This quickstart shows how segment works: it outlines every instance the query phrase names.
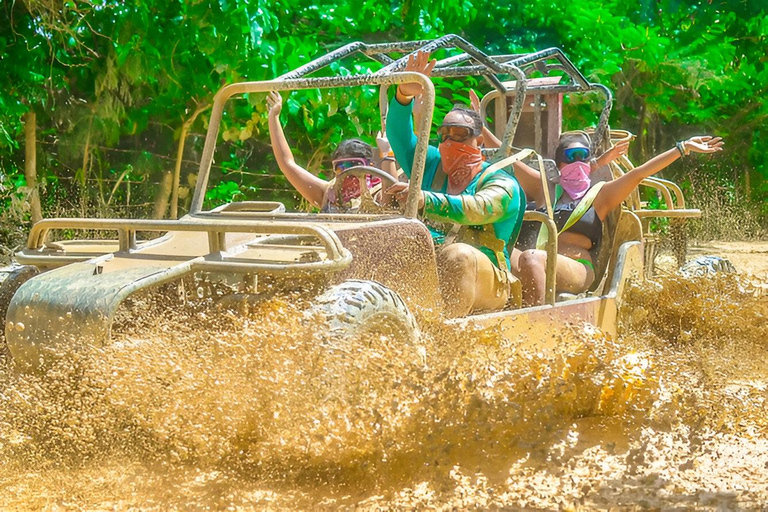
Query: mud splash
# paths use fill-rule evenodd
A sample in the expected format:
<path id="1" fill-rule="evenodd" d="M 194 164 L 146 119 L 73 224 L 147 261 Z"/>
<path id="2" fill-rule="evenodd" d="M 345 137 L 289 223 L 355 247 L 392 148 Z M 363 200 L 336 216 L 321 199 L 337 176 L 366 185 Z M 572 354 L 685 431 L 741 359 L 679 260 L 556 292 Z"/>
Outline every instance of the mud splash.
<path id="1" fill-rule="evenodd" d="M 744 278 L 725 276 L 693 282 L 671 277 L 653 287 L 632 289 L 622 334 L 616 341 L 579 326 L 560 330 L 558 348 L 550 353 L 524 352 L 492 331 L 467 333 L 443 328 L 428 329 L 419 346 L 403 346 L 393 339 L 365 339 L 339 346 L 314 323 L 301 321 L 300 305 L 276 299 L 261 305 L 246 317 L 215 318 L 181 312 L 163 317 L 151 310 L 143 320 L 141 332 L 122 336 L 118 343 L 95 354 L 61 364 L 43 378 L 0 372 L 0 502 L 5 508 L 93 508 L 362 507 L 466 507 L 597 508 L 613 505 L 706 507 L 724 505 L 756 507 L 768 500 L 768 369 L 766 365 L 768 301 L 752 296 Z"/>

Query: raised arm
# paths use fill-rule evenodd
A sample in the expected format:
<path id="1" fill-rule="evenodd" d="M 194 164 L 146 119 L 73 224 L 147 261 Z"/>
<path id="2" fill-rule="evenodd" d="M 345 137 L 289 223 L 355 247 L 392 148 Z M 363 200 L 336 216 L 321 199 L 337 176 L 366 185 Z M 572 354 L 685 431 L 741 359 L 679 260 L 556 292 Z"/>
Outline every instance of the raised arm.
<path id="1" fill-rule="evenodd" d="M 284 134 L 280 119 L 280 114 L 282 106 L 282 99 L 279 93 L 273 91 L 269 94 L 267 101 L 269 108 L 269 129 L 271 142 L 274 154 L 279 167 L 288 180 L 304 198 L 314 206 L 320 208 L 330 182 L 320 179 L 296 163 Z"/>
<path id="2" fill-rule="evenodd" d="M 381 169 L 389 174 L 397 180 L 398 176 L 396 162 L 391 150 L 391 146 L 385 134 L 384 135 L 381 131 L 377 132 L 376 141 L 381 163 L 380 165 Z"/>
<path id="3" fill-rule="evenodd" d="M 390 143 L 396 159 L 407 176 L 410 178 L 415 150 L 418 139 L 414 132 L 412 115 L 414 107 L 414 97 L 422 95 L 422 86 L 417 83 L 405 83 L 398 86 L 395 96 L 390 103 L 387 119 L 386 130 L 386 136 Z M 410 55 L 404 71 L 415 71 L 429 76 L 436 61 L 430 61 L 428 53 L 418 52 L 414 55 Z M 429 147 L 428 153 L 436 151 Z"/>
<path id="4" fill-rule="evenodd" d="M 720 137 L 703 136 L 692 138 L 680 143 L 674 148 L 662 153 L 620 177 L 605 184 L 595 199 L 593 205 L 598 216 L 603 221 L 614 208 L 619 207 L 622 203 L 642 180 L 655 174 L 665 168 L 685 154 L 687 156 L 690 152 L 701 153 L 713 153 L 722 151 L 723 142 Z"/>
<path id="5" fill-rule="evenodd" d="M 413 131 L 412 116 L 412 103 L 410 102 L 406 105 L 401 104 L 396 98 L 393 98 L 390 104 L 387 118 L 386 129 L 386 136 L 396 159 L 402 168 L 406 175 L 410 178 L 414 155 L 417 142 L 417 138 Z"/>
<path id="6" fill-rule="evenodd" d="M 497 148 L 501 147 L 501 142 L 485 124 L 484 121 L 482 130 L 483 142 L 483 146 L 487 148 Z M 469 98 L 472 109 L 479 114 L 481 114 L 480 100 L 476 92 L 470 88 L 469 91 Z"/>

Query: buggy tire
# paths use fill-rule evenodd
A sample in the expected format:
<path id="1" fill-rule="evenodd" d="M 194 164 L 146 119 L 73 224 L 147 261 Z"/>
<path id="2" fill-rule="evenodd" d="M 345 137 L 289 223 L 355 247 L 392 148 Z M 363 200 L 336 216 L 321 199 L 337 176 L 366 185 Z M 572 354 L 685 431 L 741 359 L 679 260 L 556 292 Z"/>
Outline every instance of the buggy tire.
<path id="1" fill-rule="evenodd" d="M 410 344 L 418 343 L 420 333 L 416 320 L 400 296 L 380 283 L 366 280 L 348 280 L 327 290 L 315 300 L 309 313 L 322 315 L 329 325 L 331 336 L 339 338 L 350 338 L 370 333 L 381 334 L 394 334 L 400 341 Z"/>
<path id="2" fill-rule="evenodd" d="M 729 260 L 725 258 L 714 256 L 701 256 L 689 261 L 679 268 L 679 272 L 686 277 L 697 277 L 722 273 L 736 273 L 737 271 L 733 264 Z"/>
<path id="3" fill-rule="evenodd" d="M 8 308 L 12 299 L 18 288 L 28 280 L 39 273 L 38 267 L 18 265 L 12 265 L 0 268 L 0 343 L 4 345 L 6 316 Z"/>

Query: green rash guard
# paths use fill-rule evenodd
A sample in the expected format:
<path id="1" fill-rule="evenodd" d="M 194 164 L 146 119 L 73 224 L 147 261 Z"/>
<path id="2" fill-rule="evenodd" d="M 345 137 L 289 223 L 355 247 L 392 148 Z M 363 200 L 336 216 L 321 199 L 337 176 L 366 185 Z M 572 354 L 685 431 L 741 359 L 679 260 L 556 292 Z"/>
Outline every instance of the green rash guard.
<path id="1" fill-rule="evenodd" d="M 448 181 L 440 167 L 441 157 L 437 148 L 428 146 L 422 189 L 425 200 L 424 215 L 426 219 L 438 222 L 465 225 L 470 230 L 482 231 L 484 225 L 492 224 L 494 237 L 504 243 L 505 267 L 509 269 L 509 256 L 506 246 L 508 242 L 516 242 L 521 226 L 526 204 L 525 195 L 515 178 L 501 169 L 489 173 L 479 172 L 460 195 L 446 194 Z M 396 158 L 410 179 L 417 139 L 413 131 L 412 114 L 412 102 L 404 107 L 394 97 L 390 105 L 386 126 L 387 136 Z M 436 245 L 442 244 L 451 225 L 428 225 Z M 493 249 L 482 244 L 472 244 L 489 257 L 496 266 L 501 267 Z M 483 163 L 483 171 L 489 167 L 489 163 Z"/>

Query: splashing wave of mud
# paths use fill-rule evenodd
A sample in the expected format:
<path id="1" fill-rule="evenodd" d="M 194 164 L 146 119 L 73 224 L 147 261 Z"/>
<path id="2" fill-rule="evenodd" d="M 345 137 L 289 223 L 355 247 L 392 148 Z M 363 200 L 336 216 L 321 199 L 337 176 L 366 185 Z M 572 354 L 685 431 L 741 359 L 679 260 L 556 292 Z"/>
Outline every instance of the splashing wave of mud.
<path id="1" fill-rule="evenodd" d="M 727 276 L 692 282 L 676 278 L 632 290 L 623 318 L 624 332 L 617 341 L 579 326 L 561 329 L 557 349 L 547 353 L 525 352 L 493 331 L 467 333 L 443 327 L 429 329 L 419 347 L 403 346 L 395 339 L 364 339 L 342 345 L 327 338 L 317 324 L 302 317 L 299 306 L 275 298 L 245 316 L 213 320 L 200 313 L 146 319 L 140 332 L 126 334 L 109 347 L 75 361 L 64 361 L 44 377 L 20 376 L 3 368 L 0 382 L 0 503 L 11 508 L 38 508 L 48 505 L 116 508 L 261 506 L 460 507 L 600 507 L 610 504 L 684 505 L 753 504 L 768 499 L 768 443 L 766 413 L 766 301 L 745 293 L 740 278 Z"/>

